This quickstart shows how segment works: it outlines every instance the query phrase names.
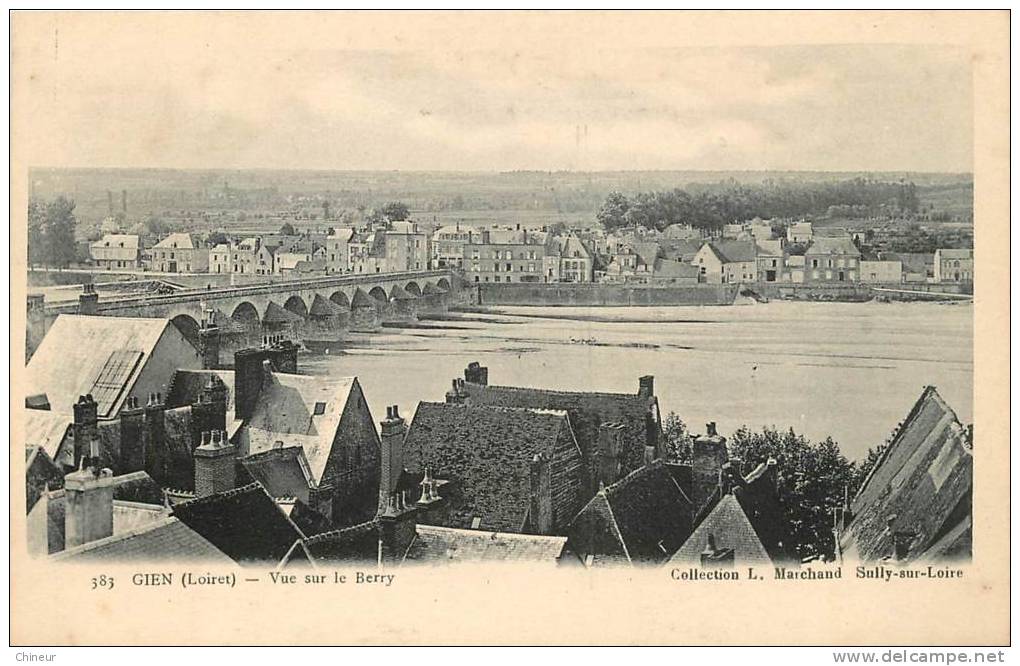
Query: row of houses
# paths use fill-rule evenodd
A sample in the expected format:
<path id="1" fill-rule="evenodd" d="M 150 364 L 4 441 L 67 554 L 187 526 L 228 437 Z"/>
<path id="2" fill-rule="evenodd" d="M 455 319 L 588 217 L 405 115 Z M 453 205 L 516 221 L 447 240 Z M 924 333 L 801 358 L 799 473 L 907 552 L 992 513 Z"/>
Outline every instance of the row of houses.
<path id="1" fill-rule="evenodd" d="M 216 327 L 206 322 L 196 348 L 167 320 L 61 315 L 26 368 L 26 508 L 29 548 L 38 556 L 63 561 L 126 560 L 195 560 L 281 567 L 376 563 L 526 560 L 554 565 L 712 567 L 782 564 L 795 567 L 774 460 L 731 460 L 725 439 L 711 423 L 694 441 L 691 459 L 681 464 L 667 459 L 653 376 L 640 377 L 633 393 L 579 392 L 491 384 L 487 367 L 471 362 L 439 400 L 419 402 L 409 423 L 394 404 L 376 426 L 357 377 L 324 377 L 299 374 L 297 347 L 275 336 L 221 361 Z M 927 388 L 832 535 L 844 556 L 896 562 L 969 554 L 972 429 L 963 427 L 933 388 Z"/>

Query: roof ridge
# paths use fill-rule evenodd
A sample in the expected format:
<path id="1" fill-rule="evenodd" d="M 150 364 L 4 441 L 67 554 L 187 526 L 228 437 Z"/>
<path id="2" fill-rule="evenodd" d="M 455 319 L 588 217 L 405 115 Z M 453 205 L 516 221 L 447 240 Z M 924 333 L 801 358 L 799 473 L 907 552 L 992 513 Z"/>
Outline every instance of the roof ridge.
<path id="1" fill-rule="evenodd" d="M 639 399 L 644 397 L 637 393 L 606 392 L 588 391 L 572 391 L 534 387 L 515 386 L 511 386 L 488 384 L 478 384 L 466 381 L 465 384 L 481 387 L 487 389 L 511 391 L 521 392 L 526 391 L 553 394 L 579 395 L 605 397 L 615 397 Z"/>
<path id="2" fill-rule="evenodd" d="M 319 543 L 330 539 L 359 531 L 364 531 L 366 527 L 374 527 L 378 521 L 374 517 L 372 520 L 342 528 L 316 534 L 312 536 L 303 538 L 303 541 L 306 545 Z"/>
<path id="3" fill-rule="evenodd" d="M 631 471 L 627 475 L 608 486 L 603 489 L 607 497 L 611 495 L 615 495 L 634 482 L 644 476 L 658 469 L 663 469 L 664 462 L 660 459 L 654 461 L 650 464 L 643 465 Z"/>

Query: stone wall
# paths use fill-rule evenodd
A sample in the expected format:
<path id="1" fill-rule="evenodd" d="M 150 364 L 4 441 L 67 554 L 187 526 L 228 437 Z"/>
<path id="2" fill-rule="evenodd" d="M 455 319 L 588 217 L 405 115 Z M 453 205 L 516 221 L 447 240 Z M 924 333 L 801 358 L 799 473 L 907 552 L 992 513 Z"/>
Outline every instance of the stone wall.
<path id="1" fill-rule="evenodd" d="M 544 283 L 540 284 L 520 284 L 500 285 L 490 284 L 472 285 L 466 288 L 473 291 L 473 303 L 483 305 L 541 305 L 564 306 L 660 306 L 683 305 L 731 305 L 737 293 L 737 285 L 713 285 L 705 284 L 681 286 L 653 286 L 631 285 Z"/>

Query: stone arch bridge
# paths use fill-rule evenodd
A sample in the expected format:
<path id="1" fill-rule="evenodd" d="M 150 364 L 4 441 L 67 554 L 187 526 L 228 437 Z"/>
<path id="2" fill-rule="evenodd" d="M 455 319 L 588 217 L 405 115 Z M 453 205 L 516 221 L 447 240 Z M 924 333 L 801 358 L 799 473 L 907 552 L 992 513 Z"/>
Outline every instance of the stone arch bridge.
<path id="1" fill-rule="evenodd" d="M 197 341 L 201 322 L 210 321 L 219 326 L 221 333 L 234 337 L 239 345 L 249 344 L 265 334 L 283 332 L 305 339 L 334 339 L 340 330 L 376 330 L 385 322 L 414 320 L 419 312 L 442 310 L 460 300 L 470 292 L 463 289 L 460 275 L 448 270 L 328 276 L 237 286 L 182 290 L 170 294 L 118 296 L 100 299 L 88 284 L 78 303 L 45 306 L 45 329 L 60 314 L 89 314 L 136 317 L 169 318 L 191 341 Z"/>

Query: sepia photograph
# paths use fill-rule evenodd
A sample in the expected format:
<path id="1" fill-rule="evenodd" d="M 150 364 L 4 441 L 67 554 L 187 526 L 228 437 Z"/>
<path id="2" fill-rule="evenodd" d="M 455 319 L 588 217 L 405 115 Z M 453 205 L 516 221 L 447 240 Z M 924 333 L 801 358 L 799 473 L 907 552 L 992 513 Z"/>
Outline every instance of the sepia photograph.
<path id="1" fill-rule="evenodd" d="M 1008 344 L 988 343 L 1008 326 L 1008 191 L 1008 119 L 986 112 L 1008 107 L 1008 73 L 1009 12 L 470 12 L 16 11 L 11 14 L 11 487 L 12 611 L 39 617 L 39 595 L 68 594 L 60 614 L 77 618 L 98 604 L 131 621 L 136 604 L 334 604 L 351 588 L 380 616 L 416 597 L 453 618 L 451 593 L 504 598 L 518 630 L 471 623 L 463 634 L 379 623 L 375 634 L 261 624 L 219 636 L 180 617 L 178 629 L 125 634 L 12 624 L 12 645 L 471 644 L 805 645 L 1008 644 L 1008 418 L 987 422 L 1008 392 Z M 905 627 L 844 631 L 823 617 L 800 638 L 753 629 L 730 633 L 671 624 L 665 617 L 740 599 L 738 614 L 805 595 L 795 614 L 834 597 L 854 608 L 876 604 Z M 642 629 L 638 618 L 571 628 L 567 603 L 600 605 L 629 585 L 635 598 L 611 610 L 660 616 Z M 952 630 L 937 626 L 980 586 L 985 608 Z M 903 608 L 926 590 L 947 600 Z M 20 597 L 30 579 L 53 587 Z M 976 374 L 980 355 L 999 371 Z"/>

